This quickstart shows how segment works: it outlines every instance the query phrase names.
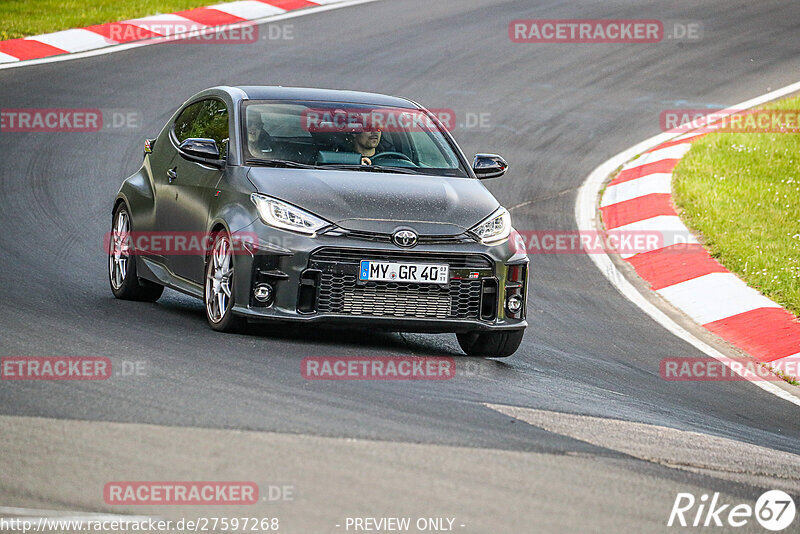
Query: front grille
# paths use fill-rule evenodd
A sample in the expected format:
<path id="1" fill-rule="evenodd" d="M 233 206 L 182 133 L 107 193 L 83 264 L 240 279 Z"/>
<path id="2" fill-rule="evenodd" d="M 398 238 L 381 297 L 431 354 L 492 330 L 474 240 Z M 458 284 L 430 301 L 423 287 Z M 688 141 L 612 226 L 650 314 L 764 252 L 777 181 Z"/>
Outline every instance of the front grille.
<path id="1" fill-rule="evenodd" d="M 362 316 L 398 317 L 453 319 L 477 319 L 480 313 L 481 293 L 481 280 L 452 280 L 448 286 L 421 284 L 408 284 L 389 282 L 370 282 L 358 286 L 355 275 L 322 274 L 318 300 L 318 312 Z"/>
<path id="2" fill-rule="evenodd" d="M 336 228 L 323 233 L 328 236 L 342 237 L 379 243 L 392 243 L 392 234 L 380 233 L 352 230 L 348 230 Z M 466 232 L 458 235 L 420 235 L 418 238 L 418 244 L 422 245 L 427 244 L 454 244 L 475 243 L 476 239 Z"/>
<path id="3" fill-rule="evenodd" d="M 316 313 L 399 318 L 475 319 L 490 320 L 481 309 L 484 291 L 496 287 L 492 262 L 485 256 L 474 254 L 451 254 L 416 252 L 375 251 L 332 248 L 324 248 L 312 253 L 309 264 L 309 272 L 316 272 L 319 276 L 316 305 Z M 451 270 L 451 279 L 447 285 L 402 283 L 392 282 L 361 282 L 357 278 L 360 261 L 367 259 L 377 261 L 390 261 L 420 263 L 447 263 Z M 479 273 L 479 278 L 467 278 L 475 272 Z"/>
<path id="4" fill-rule="evenodd" d="M 476 254 L 458 254 L 394 251 L 380 251 L 353 249 L 322 248 L 313 253 L 311 257 L 312 262 L 344 263 L 358 265 L 361 260 L 388 261 L 419 263 L 448 263 L 451 269 L 493 269 L 492 261 L 484 256 Z"/>

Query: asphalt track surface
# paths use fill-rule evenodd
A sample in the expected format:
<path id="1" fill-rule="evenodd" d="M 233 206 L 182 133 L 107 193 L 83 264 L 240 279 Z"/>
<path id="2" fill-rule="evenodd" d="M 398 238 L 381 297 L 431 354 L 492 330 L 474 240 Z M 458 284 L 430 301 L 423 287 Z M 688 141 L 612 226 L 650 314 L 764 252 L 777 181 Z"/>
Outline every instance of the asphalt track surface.
<path id="1" fill-rule="evenodd" d="M 664 525 L 676 491 L 689 486 L 727 492 L 747 503 L 771 485 L 744 474 L 735 482 L 715 471 L 679 470 L 632 456 L 603 438 L 606 417 L 737 441 L 724 460 L 732 465 L 753 460 L 748 444 L 764 447 L 759 454 L 800 453 L 800 422 L 796 407 L 749 384 L 734 382 L 666 382 L 659 377 L 660 359 L 703 355 L 650 320 L 613 288 L 585 255 L 532 255 L 528 331 L 518 354 L 504 361 L 458 359 L 458 377 L 449 381 L 308 382 L 300 376 L 300 359 L 309 356 L 460 355 L 454 336 L 343 330 L 260 328 L 243 335 L 219 335 L 206 326 L 200 302 L 168 290 L 157 304 L 116 301 L 109 291 L 102 242 L 110 224 L 111 202 L 123 178 L 139 168 L 143 138 L 156 135 L 174 109 L 195 92 L 214 85 L 265 84 L 365 90 L 409 97 L 431 108 L 453 108 L 462 123 L 467 114 L 488 114 L 489 128 L 457 128 L 454 134 L 468 155 L 483 151 L 502 153 L 512 165 L 509 175 L 486 185 L 508 207 L 519 230 L 572 230 L 576 191 L 590 170 L 621 150 L 659 132 L 659 114 L 663 109 L 729 106 L 800 79 L 800 11 L 792 1 L 624 2 L 509 0 L 388 0 L 291 19 L 294 39 L 235 45 L 160 44 L 93 58 L 0 71 L 0 108 L 95 108 L 140 112 L 142 128 L 96 133 L 2 133 L 0 141 L 0 355 L 89 355 L 144 362 L 147 375 L 96 382 L 4 382 L 0 387 L 0 415 L 55 419 L 82 425 L 69 449 L 111 423 L 160 425 L 146 429 L 208 429 L 204 439 L 223 440 L 247 430 L 300 440 L 352 438 L 379 448 L 414 444 L 446 452 L 463 485 L 482 486 L 478 464 L 496 462 L 519 475 L 493 481 L 502 500 L 462 531 L 523 532 L 519 524 L 555 531 L 568 524 L 588 530 L 657 531 Z M 0 495 L 3 505 L 110 511 L 98 495 L 81 495 L 82 463 L 42 481 L 35 477 L 38 455 L 70 455 L 62 449 L 21 441 L 33 419 L 2 418 L 8 455 Z M 512 19 L 692 19 L 705 24 L 700 42 L 643 44 L 513 44 L 506 33 Z M 596 417 L 598 441 L 500 413 L 486 403 Z M 367 472 L 355 482 L 402 503 L 419 491 L 425 474 L 376 485 Z M 146 479 L 135 467 L 152 459 L 148 444 L 125 440 L 127 477 Z M 615 492 L 620 509 L 602 508 L 595 517 L 582 519 L 582 508 Z M 550 482 L 533 489 L 525 481 L 543 480 L 545 468 L 531 457 L 562 462 Z M 698 436 L 686 433 L 680 457 L 688 465 L 696 461 Z M 213 456 L 199 441 L 170 462 Z M 649 512 L 613 520 L 627 499 Z M 662 489 L 644 499 L 634 490 L 643 480 Z M 301 466 L 282 475 L 297 485 L 309 475 Z M 798 493 L 800 472 L 789 470 L 783 484 Z M 191 480 L 226 476 L 224 471 L 191 471 Z M 73 488 L 59 497 L 46 497 L 48 483 Z M 612 491 L 602 473 L 611 470 L 621 473 Z M 415 457 L 393 458 L 395 467 L 415 466 Z M 472 496 L 492 500 L 490 487 Z M 292 514 L 316 505 L 297 502 Z M 320 532 L 342 531 L 323 521 Z M 329 464 L 341 461 L 331 446 Z M 582 506 L 568 496 L 584 493 Z M 102 432 L 92 438 L 98 448 L 104 440 Z M 558 497 L 539 507 L 544 494 Z M 339 483 L 338 492 L 358 491 Z"/>

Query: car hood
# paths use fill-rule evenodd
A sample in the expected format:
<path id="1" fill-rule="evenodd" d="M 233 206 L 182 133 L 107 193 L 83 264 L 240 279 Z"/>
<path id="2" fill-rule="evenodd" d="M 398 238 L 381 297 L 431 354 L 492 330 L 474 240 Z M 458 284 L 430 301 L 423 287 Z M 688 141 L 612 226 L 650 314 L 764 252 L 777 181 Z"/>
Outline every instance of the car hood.
<path id="1" fill-rule="evenodd" d="M 401 226 L 408 226 L 422 235 L 457 235 L 474 226 L 499 207 L 498 202 L 477 179 L 351 171 L 271 168 L 251 168 L 248 177 L 259 192 L 298 206 L 349 230 L 383 233 L 391 233 Z"/>

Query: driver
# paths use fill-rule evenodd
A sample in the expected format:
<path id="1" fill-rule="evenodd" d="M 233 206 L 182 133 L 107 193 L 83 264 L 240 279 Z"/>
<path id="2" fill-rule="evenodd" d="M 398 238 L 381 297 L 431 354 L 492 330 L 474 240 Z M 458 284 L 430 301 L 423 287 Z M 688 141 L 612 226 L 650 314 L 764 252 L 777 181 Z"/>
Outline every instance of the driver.
<path id="1" fill-rule="evenodd" d="M 353 145 L 354 151 L 360 153 L 362 157 L 361 161 L 363 165 L 372 165 L 371 158 L 376 155 L 378 145 L 380 143 L 382 134 L 380 130 L 375 131 L 364 131 L 353 134 Z"/>
<path id="2" fill-rule="evenodd" d="M 247 128 L 247 143 L 249 152 L 253 157 L 262 158 L 267 154 L 272 152 L 272 137 L 265 131 L 263 120 L 261 113 L 255 112 L 248 113 Z"/>

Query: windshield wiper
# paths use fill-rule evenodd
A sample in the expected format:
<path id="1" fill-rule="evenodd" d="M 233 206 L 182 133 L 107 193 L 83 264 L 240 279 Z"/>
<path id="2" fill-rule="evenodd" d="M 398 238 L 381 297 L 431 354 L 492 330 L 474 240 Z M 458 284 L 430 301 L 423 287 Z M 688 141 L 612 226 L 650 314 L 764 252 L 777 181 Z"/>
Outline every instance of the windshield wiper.
<path id="1" fill-rule="evenodd" d="M 405 167 L 382 166 L 378 165 L 359 165 L 337 164 L 332 164 L 328 165 L 320 165 L 316 168 L 325 168 L 337 170 L 353 170 L 373 172 L 395 173 L 406 174 L 412 174 L 417 175 L 422 173 L 411 168 Z"/>
<path id="2" fill-rule="evenodd" d="M 265 160 L 257 159 L 250 159 L 245 162 L 250 165 L 271 167 L 311 169 L 318 168 L 313 165 L 305 164 L 288 160 L 274 159 Z"/>

